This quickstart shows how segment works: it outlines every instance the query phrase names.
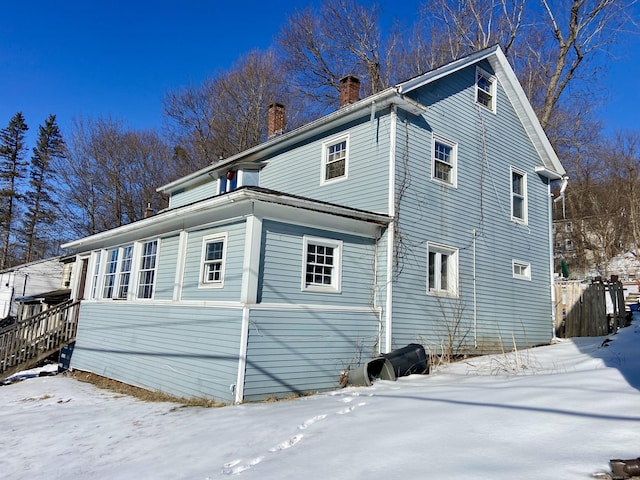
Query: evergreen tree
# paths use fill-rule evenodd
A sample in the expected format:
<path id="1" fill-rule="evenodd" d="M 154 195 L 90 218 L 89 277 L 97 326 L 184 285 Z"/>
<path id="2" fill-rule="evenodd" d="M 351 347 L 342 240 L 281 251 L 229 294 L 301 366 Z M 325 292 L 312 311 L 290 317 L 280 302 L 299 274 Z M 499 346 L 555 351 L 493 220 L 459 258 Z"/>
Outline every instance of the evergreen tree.
<path id="1" fill-rule="evenodd" d="M 0 232 L 1 236 L 0 269 L 4 269 L 16 262 L 16 258 L 10 258 L 13 229 L 13 225 L 17 216 L 19 204 L 23 198 L 18 189 L 21 179 L 25 178 L 27 161 L 23 160 L 26 152 L 24 140 L 28 127 L 21 112 L 17 112 L 6 127 L 0 131 Z"/>
<path id="2" fill-rule="evenodd" d="M 55 190 L 52 182 L 55 172 L 53 168 L 54 160 L 65 160 L 65 143 L 56 122 L 56 117 L 52 114 L 46 120 L 44 126 L 40 125 L 36 147 L 33 150 L 33 155 L 31 159 L 29 188 L 25 200 L 26 212 L 22 224 L 21 235 L 24 246 L 24 262 L 30 262 L 45 257 L 52 246 L 47 240 L 46 229 L 54 223 L 56 219 L 57 204 L 53 195 Z"/>

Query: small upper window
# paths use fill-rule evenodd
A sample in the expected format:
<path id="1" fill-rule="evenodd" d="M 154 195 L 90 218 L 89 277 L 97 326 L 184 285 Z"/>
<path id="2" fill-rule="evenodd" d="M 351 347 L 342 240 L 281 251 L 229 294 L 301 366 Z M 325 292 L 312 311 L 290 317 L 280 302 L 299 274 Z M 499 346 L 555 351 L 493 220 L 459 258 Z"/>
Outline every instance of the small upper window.
<path id="1" fill-rule="evenodd" d="M 302 290 L 340 293 L 341 289 L 341 258 L 342 242 L 335 240 L 324 239 L 308 237 L 304 237 L 304 259 L 303 270 L 304 270 Z"/>
<path id="2" fill-rule="evenodd" d="M 496 109 L 496 80 L 494 76 L 479 68 L 476 68 L 476 103 L 490 110 L 495 113 Z"/>
<path id="3" fill-rule="evenodd" d="M 526 173 L 512 169 L 511 170 L 511 219 L 521 223 L 527 223 L 527 200 Z"/>
<path id="4" fill-rule="evenodd" d="M 347 174 L 348 150 L 348 137 L 344 137 L 337 140 L 328 142 L 323 145 L 323 167 L 322 182 L 326 182 L 337 179 L 346 178 Z"/>
<path id="5" fill-rule="evenodd" d="M 512 260 L 512 267 L 513 277 L 520 279 L 531 280 L 531 268 L 529 263 L 516 260 Z"/>
<path id="6" fill-rule="evenodd" d="M 457 144 L 434 135 L 432 142 L 432 179 L 455 187 L 457 183 Z"/>
<path id="7" fill-rule="evenodd" d="M 215 287 L 223 287 L 227 234 L 219 234 L 218 235 L 208 236 L 203 239 L 203 244 L 201 270 L 201 277 L 200 286 Z"/>

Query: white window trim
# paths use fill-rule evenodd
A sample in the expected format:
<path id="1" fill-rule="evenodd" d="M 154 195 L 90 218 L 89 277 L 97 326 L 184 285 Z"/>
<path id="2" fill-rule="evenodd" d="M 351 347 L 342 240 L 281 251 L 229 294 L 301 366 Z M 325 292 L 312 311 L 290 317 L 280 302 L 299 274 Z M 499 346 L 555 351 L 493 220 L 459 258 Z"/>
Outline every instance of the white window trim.
<path id="1" fill-rule="evenodd" d="M 510 212 L 511 220 L 517 223 L 528 225 L 528 191 L 527 184 L 528 182 L 527 173 L 515 167 L 511 167 L 509 174 L 510 207 Z M 514 209 L 514 195 L 516 195 L 513 190 L 513 174 L 515 173 L 521 175 L 523 178 L 523 218 L 520 218 L 513 215 Z"/>
<path id="2" fill-rule="evenodd" d="M 132 275 L 135 275 L 135 282 L 133 285 L 135 289 L 131 292 L 131 284 L 129 288 L 129 297 L 139 301 L 150 301 L 154 300 L 157 288 L 157 276 L 161 243 L 159 238 L 151 238 L 136 242 L 134 249 L 134 268 L 132 268 Z M 152 295 L 149 297 L 139 297 L 140 277 L 141 265 L 140 265 L 143 253 L 143 248 L 144 244 L 148 243 L 156 241 L 156 249 L 154 269 Z"/>
<path id="3" fill-rule="evenodd" d="M 105 256 L 102 249 L 92 253 L 90 265 L 91 270 L 89 290 L 89 298 L 92 300 L 96 300 L 102 298 L 102 292 L 100 286 L 102 283 L 102 271 L 103 269 L 102 262 Z"/>
<path id="4" fill-rule="evenodd" d="M 531 267 L 530 263 L 518 260 L 512 259 L 512 272 L 513 278 L 531 281 Z M 519 270 L 525 272 L 524 274 L 516 272 L 516 267 L 519 267 Z"/>
<path id="5" fill-rule="evenodd" d="M 320 178 L 320 184 L 323 185 L 343 181 L 348 179 L 349 167 L 349 134 L 334 137 L 322 143 L 322 156 Z M 329 179 L 326 178 L 326 170 L 328 155 L 328 150 L 331 146 L 344 141 L 345 143 L 345 170 L 344 175 Z"/>
<path id="6" fill-rule="evenodd" d="M 433 181 L 452 188 L 457 188 L 458 151 L 458 144 L 435 133 L 432 134 L 431 149 L 431 178 Z M 435 176 L 436 164 L 435 151 L 436 142 L 441 143 L 451 148 L 451 164 L 452 168 L 451 175 L 451 182 L 447 182 Z"/>
<path id="7" fill-rule="evenodd" d="M 459 296 L 459 249 L 442 244 L 431 242 L 427 242 L 426 271 L 426 293 L 430 295 L 436 296 L 456 298 Z M 450 260 L 447 267 L 448 269 L 447 273 L 449 280 L 449 284 L 447 289 L 429 289 L 429 252 L 443 253 L 448 255 Z"/>
<path id="8" fill-rule="evenodd" d="M 496 113 L 497 95 L 497 79 L 496 77 L 480 67 L 476 67 L 476 72 L 474 84 L 474 95 L 475 103 L 481 107 L 485 109 L 490 111 L 495 114 Z M 491 90 L 489 93 L 492 99 L 491 108 L 488 107 L 481 102 L 478 101 L 478 76 L 482 75 L 491 82 Z"/>
<path id="9" fill-rule="evenodd" d="M 342 269 L 342 256 L 343 242 L 339 240 L 308 236 L 303 236 L 303 242 L 301 276 L 301 291 L 305 292 L 326 293 L 341 293 Z M 334 263 L 332 273 L 332 284 L 327 286 L 321 285 L 306 285 L 307 253 L 309 244 L 330 247 L 334 248 Z"/>
<path id="10" fill-rule="evenodd" d="M 96 301 L 119 301 L 134 300 L 147 301 L 152 300 L 155 296 L 157 284 L 157 277 L 161 243 L 160 238 L 153 238 L 94 251 L 91 256 L 90 265 L 92 274 L 87 276 L 88 287 L 90 292 L 90 299 Z M 138 298 L 138 289 L 140 281 L 139 277 L 142 248 L 145 243 L 157 241 L 152 297 L 148 298 Z M 113 250 L 118 250 L 118 261 L 115 276 L 115 280 L 112 297 L 104 297 L 104 285 L 108 253 Z M 120 285 L 120 278 L 124 249 L 129 246 L 133 246 L 132 257 L 132 263 L 130 272 L 127 297 L 117 297 Z M 94 282 L 97 286 L 95 293 L 94 291 Z"/>
<path id="11" fill-rule="evenodd" d="M 224 288 L 224 283 L 227 251 L 228 249 L 228 235 L 226 232 L 220 233 L 208 235 L 202 238 L 199 280 L 198 288 Z M 206 246 L 209 242 L 222 241 L 223 243 L 223 249 L 221 263 L 221 280 L 219 281 L 206 282 L 204 279 L 205 269 Z"/>
<path id="12" fill-rule="evenodd" d="M 101 290 L 100 297 L 107 299 L 113 299 L 116 292 L 117 294 L 117 285 L 119 277 L 119 273 L 121 254 L 121 247 L 115 247 L 104 250 L 105 257 L 104 264 L 104 271 L 101 280 Z M 106 282 L 108 275 L 113 275 L 113 281 L 111 296 L 107 297 L 105 296 Z M 115 265 L 115 269 L 112 274 L 107 271 L 108 266 L 111 262 L 111 253 L 115 251 L 116 252 Z"/>

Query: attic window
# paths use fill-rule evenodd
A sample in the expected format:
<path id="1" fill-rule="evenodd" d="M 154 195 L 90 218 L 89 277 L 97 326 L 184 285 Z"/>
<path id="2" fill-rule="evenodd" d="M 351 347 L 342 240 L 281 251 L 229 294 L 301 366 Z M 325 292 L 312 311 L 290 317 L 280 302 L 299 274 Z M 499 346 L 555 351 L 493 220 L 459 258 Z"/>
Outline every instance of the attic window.
<path id="1" fill-rule="evenodd" d="M 496 109 L 496 80 L 494 76 L 479 68 L 476 68 L 476 103 L 490 110 L 495 113 Z"/>

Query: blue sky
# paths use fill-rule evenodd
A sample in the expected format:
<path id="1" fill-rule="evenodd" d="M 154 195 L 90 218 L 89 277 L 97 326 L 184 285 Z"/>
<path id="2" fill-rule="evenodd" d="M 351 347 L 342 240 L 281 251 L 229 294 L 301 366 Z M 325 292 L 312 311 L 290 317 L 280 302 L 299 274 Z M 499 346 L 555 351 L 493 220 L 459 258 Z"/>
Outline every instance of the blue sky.
<path id="1" fill-rule="evenodd" d="M 243 54 L 251 50 L 268 48 L 289 13 L 311 2 L 286 0 L 220 2 L 215 0 L 110 0 L 75 0 L 57 1 L 35 0 L 11 1 L 5 0 L 0 8 L 0 128 L 5 127 L 16 111 L 22 111 L 30 128 L 30 138 L 50 113 L 55 113 L 65 134 L 76 117 L 112 117 L 135 129 L 162 128 L 161 101 L 167 91 L 192 83 L 197 83 L 217 71 L 226 69 Z M 627 128 L 640 130 L 640 87 L 640 39 L 636 38 L 616 48 L 618 60 L 610 63 L 602 95 L 610 100 L 602 111 L 602 117 L 610 129 Z M 419 4 L 420 0 L 382 1 L 383 12 L 410 24 Z"/>

